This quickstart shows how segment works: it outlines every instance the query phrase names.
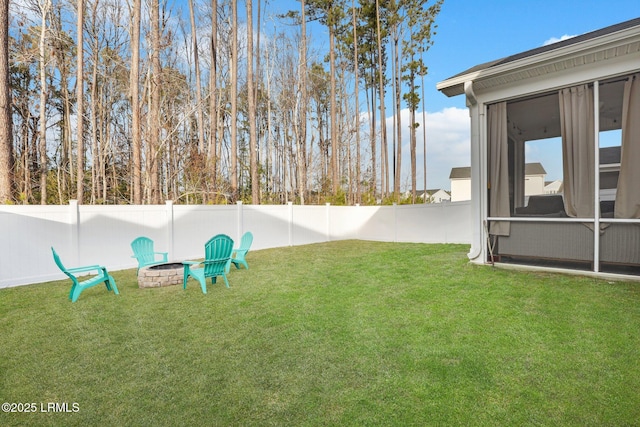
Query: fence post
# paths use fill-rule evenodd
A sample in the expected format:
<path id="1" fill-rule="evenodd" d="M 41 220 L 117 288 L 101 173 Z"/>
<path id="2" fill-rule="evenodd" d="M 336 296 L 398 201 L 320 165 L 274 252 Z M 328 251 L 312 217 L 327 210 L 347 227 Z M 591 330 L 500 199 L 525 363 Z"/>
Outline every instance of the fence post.
<path id="1" fill-rule="evenodd" d="M 165 203 L 167 214 L 167 222 L 166 226 L 167 230 L 168 247 L 169 253 L 169 258 L 173 260 L 174 254 L 174 219 L 173 200 L 166 200 Z"/>
<path id="2" fill-rule="evenodd" d="M 397 237 L 398 221 L 397 216 L 398 218 L 397 207 L 397 203 L 393 202 L 393 239 L 394 243 L 397 243 Z"/>
<path id="3" fill-rule="evenodd" d="M 331 237 L 330 232 L 331 228 L 330 213 L 330 208 L 331 204 L 329 203 L 325 203 L 326 209 L 326 240 L 327 242 L 331 241 Z"/>
<path id="4" fill-rule="evenodd" d="M 240 199 L 236 202 L 237 206 L 237 232 L 236 239 L 233 239 L 239 242 L 241 238 L 244 229 L 243 220 L 243 203 Z"/>
<path id="5" fill-rule="evenodd" d="M 362 228 L 363 224 L 361 220 L 362 215 L 361 213 L 360 204 L 356 202 L 355 206 L 357 215 L 356 216 L 358 223 L 356 234 L 356 239 L 360 239 L 361 233 Z"/>
<path id="6" fill-rule="evenodd" d="M 79 215 L 79 206 L 77 200 L 69 200 L 69 213 L 70 235 L 70 240 L 71 250 L 73 251 L 76 265 L 81 265 L 80 254 L 80 249 L 79 245 L 80 239 L 79 232 L 80 234 L 80 228 L 79 224 L 80 220 Z"/>
<path id="7" fill-rule="evenodd" d="M 450 228 L 449 222 L 447 222 L 443 224 L 444 234 L 444 243 L 449 243 L 448 239 Z M 448 209 L 445 205 L 444 203 L 440 203 L 442 212 L 440 218 L 446 218 L 447 210 Z"/>
<path id="8" fill-rule="evenodd" d="M 289 246 L 293 246 L 293 202 L 287 202 L 287 209 L 289 217 L 288 231 L 289 233 Z"/>

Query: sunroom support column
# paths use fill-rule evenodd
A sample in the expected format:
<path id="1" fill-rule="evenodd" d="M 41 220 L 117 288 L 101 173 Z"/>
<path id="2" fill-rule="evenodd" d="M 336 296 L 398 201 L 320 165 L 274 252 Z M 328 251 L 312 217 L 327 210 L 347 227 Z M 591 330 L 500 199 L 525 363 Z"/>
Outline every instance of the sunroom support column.
<path id="1" fill-rule="evenodd" d="M 594 100 L 593 104 L 594 108 L 594 169 L 595 170 L 594 177 L 594 251 L 593 268 L 595 273 L 599 272 L 600 252 L 600 185 L 599 132 L 600 125 L 599 122 L 599 81 L 595 81 L 593 91 Z"/>

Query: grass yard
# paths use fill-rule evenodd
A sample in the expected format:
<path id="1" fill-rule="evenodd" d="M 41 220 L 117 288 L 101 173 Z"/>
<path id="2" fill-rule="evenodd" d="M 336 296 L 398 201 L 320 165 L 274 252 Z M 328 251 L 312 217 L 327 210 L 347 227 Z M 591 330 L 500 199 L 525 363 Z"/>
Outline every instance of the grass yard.
<path id="1" fill-rule="evenodd" d="M 197 282 L 190 279 L 186 292 L 181 286 L 139 290 L 134 270 L 113 273 L 121 293 L 118 297 L 99 286 L 84 291 L 76 304 L 67 301 L 70 280 L 0 290 L 0 401 L 35 405 L 36 413 L 0 413 L 0 425 L 103 426 L 321 426 L 627 426 L 640 425 L 640 284 L 543 273 L 528 273 L 470 265 L 467 261 L 468 246 L 346 241 L 255 251 L 248 255 L 250 270 L 231 270 L 229 290 L 220 281 L 203 295 Z M 47 410 L 49 403 L 67 404 L 69 412 Z"/>

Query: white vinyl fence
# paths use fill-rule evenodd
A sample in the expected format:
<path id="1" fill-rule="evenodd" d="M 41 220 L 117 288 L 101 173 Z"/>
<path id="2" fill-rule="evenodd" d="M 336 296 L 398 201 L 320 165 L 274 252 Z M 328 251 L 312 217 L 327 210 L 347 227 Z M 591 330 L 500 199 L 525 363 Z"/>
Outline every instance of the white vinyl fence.
<path id="1" fill-rule="evenodd" d="M 138 236 L 146 236 L 154 240 L 156 251 L 168 252 L 170 260 L 196 259 L 203 257 L 205 241 L 217 234 L 227 234 L 237 241 L 246 230 L 254 234 L 253 250 L 350 239 L 397 242 L 438 243 L 471 243 L 471 217 L 470 202 L 417 205 L 371 206 L 343 206 L 255 205 L 176 205 L 169 201 L 164 205 L 121 205 L 111 206 L 79 205 L 72 200 L 68 206 L 0 206 L 0 288 L 57 280 L 65 277 L 54 264 L 50 247 L 54 247 L 67 267 L 100 264 L 112 271 L 136 267 L 137 263 L 131 256 L 130 242 Z"/>

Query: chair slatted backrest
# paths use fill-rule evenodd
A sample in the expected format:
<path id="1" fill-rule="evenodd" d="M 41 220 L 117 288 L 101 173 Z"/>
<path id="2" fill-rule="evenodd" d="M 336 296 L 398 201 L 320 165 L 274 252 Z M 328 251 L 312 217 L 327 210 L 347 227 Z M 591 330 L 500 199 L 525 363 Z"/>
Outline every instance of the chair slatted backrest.
<path id="1" fill-rule="evenodd" d="M 250 232 L 245 232 L 241 239 L 241 242 L 239 248 L 241 250 L 248 251 L 250 248 L 252 244 L 253 238 L 253 234 Z"/>
<path id="2" fill-rule="evenodd" d="M 150 238 L 144 237 L 137 237 L 131 244 L 132 249 L 141 266 L 142 265 L 146 265 L 154 263 L 155 259 L 154 254 L 154 242 Z"/>
<path id="3" fill-rule="evenodd" d="M 59 269 L 74 281 L 76 280 L 75 276 L 69 273 L 67 269 L 63 264 L 59 256 L 53 247 L 51 247 L 51 248 L 53 255 L 54 260 Z"/>
<path id="4" fill-rule="evenodd" d="M 231 256 L 233 248 L 233 240 L 228 236 L 223 234 L 219 234 L 210 239 L 205 245 L 205 250 L 204 273 L 205 277 L 213 277 L 224 274 L 225 268 Z"/>

